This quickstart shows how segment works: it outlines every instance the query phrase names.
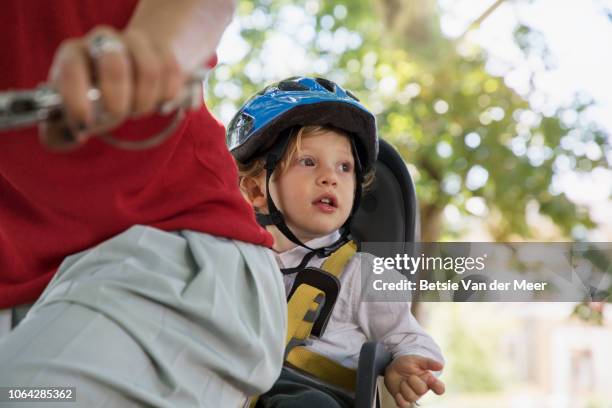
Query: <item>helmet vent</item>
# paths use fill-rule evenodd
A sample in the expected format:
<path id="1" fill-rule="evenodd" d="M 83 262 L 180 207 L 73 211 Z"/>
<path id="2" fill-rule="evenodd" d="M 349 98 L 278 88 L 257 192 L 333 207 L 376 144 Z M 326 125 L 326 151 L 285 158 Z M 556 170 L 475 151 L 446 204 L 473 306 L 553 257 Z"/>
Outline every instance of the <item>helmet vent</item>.
<path id="1" fill-rule="evenodd" d="M 327 90 L 332 93 L 335 93 L 336 91 L 336 86 L 333 82 L 323 78 L 315 78 L 316 82 L 318 83 Z"/>
<path id="2" fill-rule="evenodd" d="M 282 91 L 308 91 L 309 89 L 307 86 L 300 83 L 296 81 L 283 81 L 278 84 L 278 89 Z"/>

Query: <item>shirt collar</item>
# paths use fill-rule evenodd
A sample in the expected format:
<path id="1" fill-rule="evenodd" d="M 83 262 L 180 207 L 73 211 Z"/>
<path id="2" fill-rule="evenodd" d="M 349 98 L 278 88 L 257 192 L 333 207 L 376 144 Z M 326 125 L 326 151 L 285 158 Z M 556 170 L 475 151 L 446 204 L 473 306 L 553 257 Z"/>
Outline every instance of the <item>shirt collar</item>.
<path id="1" fill-rule="evenodd" d="M 298 266 L 306 254 L 311 251 L 301 246 L 297 246 L 284 252 L 274 254 L 281 268 L 290 268 Z M 336 230 L 329 234 L 306 242 L 305 245 L 311 248 L 316 249 L 328 246 L 337 241 L 340 237 L 340 232 Z"/>

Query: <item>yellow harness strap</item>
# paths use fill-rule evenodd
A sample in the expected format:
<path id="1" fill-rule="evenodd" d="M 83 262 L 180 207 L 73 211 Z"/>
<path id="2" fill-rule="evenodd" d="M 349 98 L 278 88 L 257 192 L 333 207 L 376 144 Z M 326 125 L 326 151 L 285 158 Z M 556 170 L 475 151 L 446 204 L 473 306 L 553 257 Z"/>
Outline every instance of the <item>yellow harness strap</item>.
<path id="1" fill-rule="evenodd" d="M 356 377 L 356 371 L 345 367 L 328 358 L 315 353 L 302 346 L 294 346 L 286 356 L 286 363 L 325 382 L 351 391 L 355 391 Z M 307 284 L 301 284 L 295 291 L 288 302 L 288 328 L 286 336 L 286 345 L 293 341 L 302 341 L 307 339 L 315 322 L 319 309 L 322 305 L 325 295 L 323 291 Z M 348 262 L 357 251 L 357 245 L 351 240 L 334 252 L 322 265 L 322 269 L 338 278 L 339 278 Z M 251 398 L 249 407 L 255 407 L 258 398 Z"/>
<path id="2" fill-rule="evenodd" d="M 322 265 L 322 269 L 330 273 L 339 278 L 345 266 L 348 262 L 355 254 L 357 251 L 357 246 L 354 241 L 349 241 L 333 253 Z"/>
<path id="3" fill-rule="evenodd" d="M 322 305 L 325 295 L 322 290 L 306 284 L 301 284 L 295 291 L 288 302 L 288 328 L 286 336 L 286 346 L 292 340 L 304 340 L 310 335 L 318 309 Z M 334 252 L 322 265 L 322 269 L 338 278 L 341 274 L 346 264 L 356 252 L 357 248 L 356 244 L 352 240 Z"/>
<path id="4" fill-rule="evenodd" d="M 288 327 L 286 337 L 286 346 L 293 339 L 300 340 L 304 340 L 309 336 L 315 320 L 307 318 L 316 312 L 325 296 L 323 291 L 309 285 L 301 284 L 296 290 L 288 303 Z"/>
<path id="5" fill-rule="evenodd" d="M 290 365 L 323 381 L 348 390 L 355 391 L 356 371 L 345 367 L 326 357 L 313 352 L 302 346 L 296 346 L 288 354 L 286 360 Z M 357 251 L 357 246 L 352 240 L 341 247 L 330 256 L 322 265 L 322 269 L 331 274 L 339 278 L 348 262 Z M 305 329 L 300 328 L 299 332 L 301 336 L 307 329 L 309 335 L 313 324 L 306 325 L 304 321 L 300 318 L 301 322 L 295 322 L 300 325 Z M 289 314 L 293 315 L 291 303 L 298 295 L 297 289 L 289 303 Z M 288 333 L 287 340 L 291 339 Z"/>
<path id="6" fill-rule="evenodd" d="M 307 373 L 325 382 L 354 392 L 356 383 L 356 370 L 347 368 L 324 356 L 318 354 L 302 346 L 297 346 L 292 349 L 288 355 L 286 362 L 302 371 Z"/>

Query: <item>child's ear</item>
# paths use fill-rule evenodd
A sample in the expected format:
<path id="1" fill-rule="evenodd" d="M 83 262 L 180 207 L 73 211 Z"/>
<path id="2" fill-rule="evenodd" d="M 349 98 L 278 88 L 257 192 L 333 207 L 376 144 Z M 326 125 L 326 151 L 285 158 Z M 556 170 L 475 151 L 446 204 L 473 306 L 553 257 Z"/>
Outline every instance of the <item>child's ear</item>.
<path id="1" fill-rule="evenodd" d="M 264 183 L 265 183 L 265 179 L 254 177 L 248 177 L 243 177 L 240 181 L 240 188 L 247 199 L 256 210 L 260 212 L 263 210 L 267 210 L 267 202 Z"/>

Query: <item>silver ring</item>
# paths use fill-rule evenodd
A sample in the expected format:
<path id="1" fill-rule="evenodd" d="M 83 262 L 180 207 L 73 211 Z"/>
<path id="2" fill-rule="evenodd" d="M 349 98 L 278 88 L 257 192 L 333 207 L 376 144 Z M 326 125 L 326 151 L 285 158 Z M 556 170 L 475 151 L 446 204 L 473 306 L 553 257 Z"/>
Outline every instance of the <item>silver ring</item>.
<path id="1" fill-rule="evenodd" d="M 125 52 L 126 48 L 123 42 L 117 37 L 112 35 L 106 34 L 99 34 L 90 39 L 88 46 L 88 52 L 91 58 L 94 59 L 105 53 L 116 52 L 122 53 Z"/>

